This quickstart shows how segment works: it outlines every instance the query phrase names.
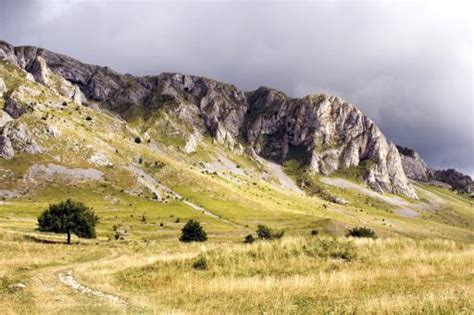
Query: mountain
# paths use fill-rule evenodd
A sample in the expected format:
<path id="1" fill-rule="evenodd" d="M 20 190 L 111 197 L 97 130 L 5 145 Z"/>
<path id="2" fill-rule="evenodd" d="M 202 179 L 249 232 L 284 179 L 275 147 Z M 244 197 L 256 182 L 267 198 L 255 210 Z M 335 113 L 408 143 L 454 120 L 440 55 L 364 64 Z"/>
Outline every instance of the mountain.
<path id="1" fill-rule="evenodd" d="M 6 82 L 3 131 L 0 143 L 0 153 L 3 158 L 12 158 L 17 151 L 35 154 L 49 150 L 38 145 L 36 137 L 43 136 L 29 131 L 26 124 L 16 122 L 21 116 L 41 108 L 42 95 L 50 94 L 58 103 L 71 102 L 93 109 L 106 111 L 130 126 L 137 126 L 140 130 L 136 135 L 163 144 L 178 144 L 182 151 L 191 154 L 208 135 L 215 144 L 257 161 L 260 157 L 282 164 L 288 161 L 298 161 L 307 173 L 328 175 L 340 170 L 356 168 L 363 179 L 373 190 L 403 195 L 416 199 L 417 194 L 405 175 L 399 153 L 395 145 L 386 138 L 374 122 L 353 105 L 335 96 L 324 94 L 312 95 L 299 99 L 291 98 L 279 91 L 264 87 L 248 92 L 239 90 L 234 86 L 206 78 L 175 73 L 165 73 L 155 76 L 136 77 L 128 74 L 121 74 L 107 67 L 85 64 L 72 58 L 40 48 L 27 46 L 15 47 L 5 42 L 0 42 L 0 59 L 5 63 L 5 67 L 16 67 L 28 79 L 48 89 L 39 91 L 38 86 L 19 85 L 12 90 L 10 82 Z M 107 161 L 107 154 L 102 153 Z"/>
<path id="2" fill-rule="evenodd" d="M 438 170 L 428 167 L 424 161 L 418 153 L 412 149 L 397 145 L 397 149 L 399 150 L 401 157 L 403 169 L 408 178 L 415 180 L 427 182 L 431 181 L 436 181 L 447 185 L 454 189 L 463 193 L 472 194 L 474 191 L 474 184 L 470 176 L 464 174 L 453 169 L 442 170 Z"/>

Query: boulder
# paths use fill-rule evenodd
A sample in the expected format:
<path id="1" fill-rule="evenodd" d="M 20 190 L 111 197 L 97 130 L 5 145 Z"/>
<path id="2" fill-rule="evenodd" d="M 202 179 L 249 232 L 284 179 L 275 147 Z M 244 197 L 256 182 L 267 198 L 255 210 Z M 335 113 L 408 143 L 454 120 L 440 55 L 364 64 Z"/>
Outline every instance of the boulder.
<path id="1" fill-rule="evenodd" d="M 26 110 L 17 97 L 18 95 L 16 91 L 15 91 L 7 98 L 5 103 L 4 110 L 7 113 L 13 118 L 16 119 L 18 118 L 25 113 L 26 113 Z"/>
<path id="2" fill-rule="evenodd" d="M 199 143 L 200 142 L 202 137 L 200 133 L 196 131 L 195 132 L 191 134 L 186 142 L 184 149 L 184 152 L 189 154 L 195 152 Z"/>
<path id="3" fill-rule="evenodd" d="M 7 112 L 0 110 L 0 130 L 9 122 L 13 120 L 12 118 Z"/>
<path id="4" fill-rule="evenodd" d="M 0 158 L 7 159 L 12 159 L 14 156 L 14 151 L 11 142 L 9 138 L 3 135 L 0 135 Z"/>
<path id="5" fill-rule="evenodd" d="M 49 75 L 49 70 L 44 59 L 40 56 L 37 56 L 36 58 L 31 65 L 28 70 L 28 72 L 32 74 L 35 81 L 39 83 L 44 85 L 48 85 L 49 79 L 50 73 Z"/>
<path id="6" fill-rule="evenodd" d="M 4 93 L 6 93 L 8 90 L 2 78 L 0 78 L 0 97 L 3 97 Z"/>

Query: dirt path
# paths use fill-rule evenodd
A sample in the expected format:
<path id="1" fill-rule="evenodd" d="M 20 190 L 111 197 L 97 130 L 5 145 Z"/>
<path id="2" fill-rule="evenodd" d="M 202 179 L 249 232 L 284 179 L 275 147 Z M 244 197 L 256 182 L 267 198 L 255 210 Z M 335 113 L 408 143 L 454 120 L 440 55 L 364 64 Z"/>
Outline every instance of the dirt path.
<path id="1" fill-rule="evenodd" d="M 67 265 L 42 268 L 34 271 L 31 275 L 31 287 L 32 293 L 36 300 L 41 302 L 41 310 L 45 313 L 57 313 L 66 307 L 68 308 L 75 307 L 80 307 L 86 304 L 90 304 L 89 300 L 91 297 L 98 300 L 98 304 L 105 303 L 117 311 L 124 312 L 132 307 L 123 299 L 116 295 L 106 293 L 89 287 L 79 282 L 73 275 L 72 270 L 83 268 L 89 269 L 94 265 L 112 262 L 121 258 L 121 254 L 116 250 L 112 248 L 109 254 L 97 260 L 78 263 L 74 263 Z"/>
<path id="2" fill-rule="evenodd" d="M 108 301 L 109 303 L 122 305 L 123 306 L 128 306 L 127 302 L 117 296 L 105 293 L 101 291 L 93 289 L 81 284 L 73 275 L 72 270 L 67 272 L 62 272 L 58 273 L 59 280 L 67 286 L 77 291 L 82 294 L 89 294 L 104 300 Z"/>

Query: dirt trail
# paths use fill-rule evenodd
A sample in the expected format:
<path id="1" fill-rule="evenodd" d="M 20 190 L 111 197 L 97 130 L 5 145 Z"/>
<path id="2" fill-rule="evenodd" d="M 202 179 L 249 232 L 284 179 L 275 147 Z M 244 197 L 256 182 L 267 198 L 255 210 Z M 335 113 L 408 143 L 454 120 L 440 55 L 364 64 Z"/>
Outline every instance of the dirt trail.
<path id="1" fill-rule="evenodd" d="M 77 291 L 82 294 L 90 294 L 97 297 L 105 300 L 111 303 L 126 306 L 129 304 L 117 296 L 105 293 L 101 291 L 93 289 L 81 284 L 73 275 L 72 271 L 69 271 L 65 273 L 59 273 L 58 276 L 59 280 L 67 286 Z"/>
<path id="2" fill-rule="evenodd" d="M 121 254 L 113 248 L 110 253 L 100 259 L 79 263 L 75 263 L 65 266 L 58 266 L 42 268 L 33 272 L 31 278 L 33 294 L 36 300 L 41 301 L 45 312 L 56 312 L 66 305 L 69 307 L 75 305 L 81 305 L 85 298 L 92 296 L 114 307 L 114 309 L 130 309 L 131 305 L 124 300 L 117 296 L 93 289 L 82 284 L 72 275 L 72 270 L 80 268 L 89 268 L 93 265 L 105 263 L 120 259 Z M 64 285 L 75 290 L 74 291 L 64 290 Z M 80 293 L 83 298 L 78 298 L 76 293 Z"/>

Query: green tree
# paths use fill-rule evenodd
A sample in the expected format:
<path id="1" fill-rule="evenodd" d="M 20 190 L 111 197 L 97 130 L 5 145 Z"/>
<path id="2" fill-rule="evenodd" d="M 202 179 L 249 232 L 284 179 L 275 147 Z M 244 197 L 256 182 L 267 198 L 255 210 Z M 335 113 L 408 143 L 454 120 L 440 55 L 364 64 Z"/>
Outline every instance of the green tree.
<path id="1" fill-rule="evenodd" d="M 182 242 L 203 242 L 207 240 L 207 235 L 206 233 L 199 222 L 194 220 L 189 220 L 185 225 L 182 230 L 182 234 L 180 238 L 178 239 Z"/>
<path id="2" fill-rule="evenodd" d="M 68 200 L 55 204 L 51 204 L 38 218 L 39 231 L 46 232 L 63 233 L 67 233 L 67 243 L 70 244 L 71 240 L 71 234 L 75 234 L 79 237 L 88 238 L 95 238 L 96 236 L 95 227 L 99 220 L 99 219 L 91 209 L 80 202 L 76 202 L 69 199 Z"/>

